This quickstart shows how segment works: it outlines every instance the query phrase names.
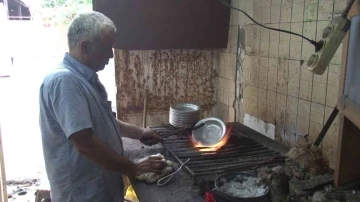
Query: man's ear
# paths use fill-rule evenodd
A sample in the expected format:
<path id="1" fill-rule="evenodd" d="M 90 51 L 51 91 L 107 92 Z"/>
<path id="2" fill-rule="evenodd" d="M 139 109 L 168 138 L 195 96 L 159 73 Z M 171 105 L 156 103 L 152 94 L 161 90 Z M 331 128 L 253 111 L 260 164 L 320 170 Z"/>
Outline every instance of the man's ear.
<path id="1" fill-rule="evenodd" d="M 81 41 L 80 44 L 80 48 L 82 53 L 85 54 L 89 54 L 90 52 L 90 47 L 91 49 L 89 42 L 87 41 Z"/>

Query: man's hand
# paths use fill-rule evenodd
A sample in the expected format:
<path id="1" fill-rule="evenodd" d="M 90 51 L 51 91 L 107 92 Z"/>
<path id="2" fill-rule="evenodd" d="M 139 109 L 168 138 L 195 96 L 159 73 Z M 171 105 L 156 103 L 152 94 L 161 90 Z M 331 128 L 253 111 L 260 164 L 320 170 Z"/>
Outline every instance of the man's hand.
<path id="1" fill-rule="evenodd" d="M 167 164 L 164 161 L 163 162 L 161 157 L 148 157 L 144 159 L 135 163 L 136 167 L 135 174 L 135 176 L 138 176 L 144 173 L 146 173 L 150 172 L 159 174 L 163 171 Z"/>
<path id="2" fill-rule="evenodd" d="M 139 139 L 142 143 L 146 145 L 151 146 L 160 142 L 161 141 L 161 137 L 157 134 L 151 130 L 149 129 L 144 129 L 144 132 L 143 130 L 142 134 Z"/>

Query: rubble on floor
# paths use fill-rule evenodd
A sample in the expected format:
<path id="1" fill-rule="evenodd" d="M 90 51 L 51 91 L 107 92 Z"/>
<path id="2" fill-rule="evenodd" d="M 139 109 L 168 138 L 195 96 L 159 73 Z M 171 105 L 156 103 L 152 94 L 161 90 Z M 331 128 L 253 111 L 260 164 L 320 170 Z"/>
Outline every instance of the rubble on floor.
<path id="1" fill-rule="evenodd" d="M 281 202 L 289 201 L 289 199 L 299 198 L 303 199 L 308 198 L 304 201 L 332 201 L 326 198 L 326 192 L 323 187 L 329 186 L 331 187 L 333 180 L 332 171 L 329 167 L 329 161 L 322 152 L 321 148 L 318 148 L 303 144 L 292 148 L 286 155 L 288 158 L 283 166 L 279 166 L 271 168 L 267 167 L 261 167 L 256 170 L 259 178 L 259 182 L 265 182 L 270 186 L 271 194 L 270 194 L 272 201 Z"/>

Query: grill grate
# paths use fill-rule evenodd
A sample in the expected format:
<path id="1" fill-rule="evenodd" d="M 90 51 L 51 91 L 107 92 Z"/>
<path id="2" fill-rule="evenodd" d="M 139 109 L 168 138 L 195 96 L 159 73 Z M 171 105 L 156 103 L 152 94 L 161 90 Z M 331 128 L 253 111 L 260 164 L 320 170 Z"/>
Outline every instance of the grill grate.
<path id="1" fill-rule="evenodd" d="M 170 153 L 180 164 L 190 158 L 192 159 L 186 164 L 185 168 L 189 174 L 193 177 L 195 184 L 199 177 L 212 176 L 223 173 L 230 172 L 250 170 L 257 166 L 275 166 L 284 164 L 285 158 L 278 152 L 265 146 L 260 143 L 233 130 L 233 131 L 230 135 L 227 144 L 217 151 L 199 151 L 193 146 L 190 133 L 170 137 L 164 140 L 163 144 L 167 153 Z M 167 124 L 167 126 L 157 127 L 152 127 L 153 130 L 162 136 L 178 129 Z"/>

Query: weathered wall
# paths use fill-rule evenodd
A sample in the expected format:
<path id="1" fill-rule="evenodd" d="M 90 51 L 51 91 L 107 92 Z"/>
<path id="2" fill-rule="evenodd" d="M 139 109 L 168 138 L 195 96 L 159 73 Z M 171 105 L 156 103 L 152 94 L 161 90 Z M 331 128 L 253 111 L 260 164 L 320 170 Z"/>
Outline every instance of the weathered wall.
<path id="1" fill-rule="evenodd" d="M 257 26 L 242 14 L 236 11 L 232 11 L 231 26 L 229 32 L 229 41 L 228 48 L 218 52 L 221 62 L 217 96 L 218 104 L 217 111 L 218 115 L 228 120 L 236 119 L 247 124 L 261 132 L 265 128 L 268 134 L 268 124 L 274 124 L 275 139 L 290 146 L 295 144 L 309 134 L 308 140 L 313 142 L 316 138 L 331 112 L 332 108 L 336 105 L 338 88 L 342 45 L 340 47 L 324 75 L 315 75 L 306 69 L 306 63 L 310 55 L 314 50 L 311 44 L 298 37 L 269 30 Z M 335 14 L 332 12 L 341 11 L 345 8 L 346 0 L 233 0 L 233 5 L 243 9 L 256 20 L 268 26 L 288 30 L 302 34 L 312 39 L 319 39 L 323 29 Z M 331 127 L 322 144 L 325 152 L 330 160 L 331 166 L 334 166 L 334 153 L 336 149 L 337 137 L 337 127 L 338 121 L 336 120 Z M 258 123 L 254 124 L 254 116 Z M 246 114 L 247 119 L 243 120 Z"/>
<path id="2" fill-rule="evenodd" d="M 191 102 L 200 104 L 202 108 L 204 116 L 210 115 L 215 104 L 215 90 L 217 70 L 217 66 L 214 61 L 214 55 L 212 50 L 170 50 L 148 51 L 131 51 L 115 50 L 115 65 L 117 92 L 117 109 L 118 117 L 122 120 L 130 122 L 138 125 L 142 124 L 142 116 L 144 105 L 145 88 L 148 90 L 148 114 L 147 121 L 148 125 L 153 125 L 168 124 L 168 113 L 170 105 L 177 102 Z"/>

